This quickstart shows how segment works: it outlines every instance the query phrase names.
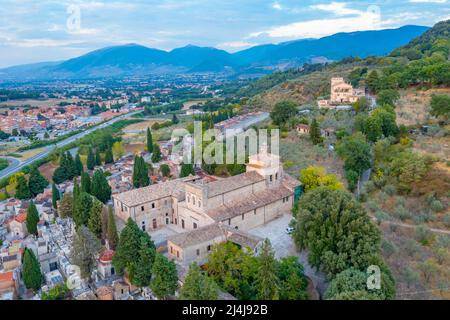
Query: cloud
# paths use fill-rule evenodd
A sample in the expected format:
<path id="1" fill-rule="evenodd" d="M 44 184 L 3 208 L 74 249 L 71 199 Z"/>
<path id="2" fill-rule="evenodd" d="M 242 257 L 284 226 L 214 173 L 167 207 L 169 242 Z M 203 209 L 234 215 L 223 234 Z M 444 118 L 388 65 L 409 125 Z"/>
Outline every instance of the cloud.
<path id="1" fill-rule="evenodd" d="M 218 45 L 217 46 L 218 48 L 230 51 L 236 51 L 242 49 L 248 48 L 255 45 L 255 43 L 253 43 L 245 41 L 234 41 L 232 42 L 225 42 Z"/>
<path id="2" fill-rule="evenodd" d="M 362 13 L 361 11 L 356 9 L 348 8 L 348 3 L 338 2 L 332 2 L 328 4 L 323 4 L 311 5 L 310 8 L 333 13 L 338 16 L 351 15 L 359 15 Z"/>
<path id="3" fill-rule="evenodd" d="M 40 47 L 54 47 L 69 46 L 83 43 L 85 41 L 77 40 L 59 40 L 44 38 L 37 38 L 35 39 L 25 39 L 18 41 L 10 41 L 9 40 L 8 45 L 12 45 L 14 46 L 27 48 Z"/>
<path id="4" fill-rule="evenodd" d="M 317 38 L 340 32 L 347 32 L 367 30 L 376 30 L 381 28 L 379 7 L 371 6 L 365 11 L 349 9 L 345 3 L 333 3 L 326 5 L 318 5 L 312 6 L 316 9 L 334 13 L 338 16 L 345 16 L 347 17 L 328 19 L 320 19 L 297 22 L 285 25 L 273 27 L 267 30 L 251 33 L 247 39 L 256 38 L 284 38 L 286 39 L 293 38 L 297 39 L 302 38 Z"/>
<path id="5" fill-rule="evenodd" d="M 275 2 L 272 4 L 272 8 L 276 10 L 282 10 L 282 7 L 280 3 L 279 2 Z"/>
<path id="6" fill-rule="evenodd" d="M 409 0 L 410 3 L 435 3 L 440 4 L 447 3 L 447 0 Z"/>

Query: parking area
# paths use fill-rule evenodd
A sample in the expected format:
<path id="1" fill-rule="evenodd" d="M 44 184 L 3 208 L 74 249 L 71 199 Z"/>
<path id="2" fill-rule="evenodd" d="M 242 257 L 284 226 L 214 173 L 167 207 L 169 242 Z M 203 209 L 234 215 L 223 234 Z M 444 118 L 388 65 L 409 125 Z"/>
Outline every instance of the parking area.
<path id="1" fill-rule="evenodd" d="M 292 215 L 286 214 L 281 217 L 274 220 L 264 225 L 252 229 L 246 232 L 263 238 L 267 238 L 270 240 L 275 253 L 275 258 L 279 259 L 288 256 L 297 256 L 300 262 L 304 267 L 305 275 L 309 277 L 313 282 L 314 285 L 322 295 L 326 291 L 327 285 L 324 274 L 317 271 L 308 264 L 308 255 L 307 251 L 297 251 L 291 235 L 287 234 L 286 229 L 292 219 Z"/>
<path id="2" fill-rule="evenodd" d="M 295 248 L 295 246 L 290 235 L 286 233 L 286 229 L 288 226 L 293 216 L 286 214 L 281 217 L 274 220 L 266 224 L 252 229 L 248 231 L 251 234 L 258 236 L 262 238 L 267 238 L 270 240 L 275 252 L 275 256 L 277 259 L 288 256 L 293 255 L 299 255 Z"/>

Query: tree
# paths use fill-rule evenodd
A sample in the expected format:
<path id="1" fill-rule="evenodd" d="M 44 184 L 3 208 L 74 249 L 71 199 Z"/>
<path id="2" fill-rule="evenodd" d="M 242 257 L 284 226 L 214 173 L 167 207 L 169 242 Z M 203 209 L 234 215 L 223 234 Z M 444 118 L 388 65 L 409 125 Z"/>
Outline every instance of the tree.
<path id="1" fill-rule="evenodd" d="M 163 176 L 165 177 L 169 177 L 170 175 L 170 167 L 166 164 L 162 164 L 160 167 L 160 171 L 162 175 Z"/>
<path id="2" fill-rule="evenodd" d="M 67 161 L 61 165 L 64 165 L 66 168 L 67 176 L 67 180 L 70 180 L 77 176 L 77 170 L 75 162 L 71 153 L 69 152 L 71 151 L 67 151 L 65 159 Z"/>
<path id="3" fill-rule="evenodd" d="M 130 218 L 129 218 L 125 226 L 120 235 L 119 240 L 113 260 L 113 264 L 118 274 L 122 274 L 126 271 L 128 275 L 132 281 L 134 275 L 136 264 L 140 257 L 140 252 L 141 238 L 144 237 L 148 238 L 151 240 L 149 235 L 141 230 L 139 228 L 135 222 Z M 153 241 L 148 241 L 149 245 L 156 250 Z"/>
<path id="4" fill-rule="evenodd" d="M 88 151 L 87 162 L 87 166 L 88 170 L 93 170 L 95 167 L 95 157 L 93 151 L 91 147 L 89 147 Z"/>
<path id="5" fill-rule="evenodd" d="M 311 166 L 307 168 L 300 171 L 300 177 L 299 179 L 303 187 L 305 192 L 307 192 L 321 186 L 325 186 L 335 190 L 343 190 L 343 184 L 338 180 L 336 176 L 331 174 L 327 175 L 324 167 L 320 167 Z"/>
<path id="6" fill-rule="evenodd" d="M 305 194 L 299 201 L 293 236 L 295 243 L 299 249 L 308 249 L 310 264 L 324 271 L 330 278 L 348 268 L 353 267 L 362 269 L 370 266 L 369 261 L 373 255 L 379 253 L 380 247 L 380 235 L 378 230 L 373 224 L 363 207 L 348 192 L 324 187 L 320 187 Z"/>
<path id="7" fill-rule="evenodd" d="M 160 299 L 164 299 L 175 294 L 175 290 L 177 289 L 177 284 L 178 280 L 176 266 L 174 262 L 169 260 L 161 254 L 157 253 L 155 259 L 152 269 L 152 279 L 150 285 L 151 289 L 156 296 Z"/>
<path id="8" fill-rule="evenodd" d="M 73 194 L 69 192 L 65 192 L 63 198 L 60 203 L 58 209 L 58 213 L 61 218 L 71 217 L 73 208 L 74 207 Z"/>
<path id="9" fill-rule="evenodd" d="M 112 207 L 109 206 L 108 209 L 107 231 L 107 237 L 109 245 L 114 251 L 119 241 L 116 224 L 115 221 Z"/>
<path id="10" fill-rule="evenodd" d="M 60 192 L 55 183 L 52 183 L 52 205 L 54 209 L 57 209 L 57 201 L 61 199 L 60 194 Z"/>
<path id="11" fill-rule="evenodd" d="M 114 162 L 113 154 L 112 149 L 112 148 L 108 148 L 106 151 L 105 156 L 105 164 L 115 163 Z"/>
<path id="12" fill-rule="evenodd" d="M 369 111 L 370 105 L 370 100 L 365 97 L 361 97 L 352 105 L 354 110 L 358 113 L 362 112 L 366 112 Z"/>
<path id="13" fill-rule="evenodd" d="M 306 291 L 307 287 L 307 281 L 304 275 L 304 269 L 302 265 L 298 262 L 298 257 L 294 256 L 289 256 L 281 259 L 279 263 L 278 272 L 278 276 L 280 283 L 280 300 L 305 300 L 309 297 Z"/>
<path id="14" fill-rule="evenodd" d="M 17 179 L 17 185 L 16 189 L 15 198 L 20 199 L 30 199 L 32 196 L 26 178 L 23 176 L 18 176 Z"/>
<path id="15" fill-rule="evenodd" d="M 150 184 L 150 180 L 148 174 L 148 169 L 147 165 L 142 157 L 136 155 L 134 162 L 133 169 L 133 186 L 136 188 L 144 187 L 149 185 Z"/>
<path id="16" fill-rule="evenodd" d="M 208 260 L 206 264 L 208 273 L 212 278 L 222 289 L 240 299 L 246 300 L 255 298 L 256 294 L 254 286 L 255 278 L 258 268 L 257 259 L 250 250 L 242 249 L 230 242 L 225 242 L 214 246 L 212 251 L 208 257 Z"/>
<path id="17" fill-rule="evenodd" d="M 360 175 L 366 170 L 371 167 L 372 158 L 372 154 L 370 146 L 367 142 L 365 137 L 362 133 L 358 132 L 348 137 L 344 137 L 340 145 L 338 145 L 337 151 L 340 156 L 344 159 L 344 167 L 346 171 L 350 170 L 354 171 Z"/>
<path id="18" fill-rule="evenodd" d="M 80 176 L 82 174 L 83 170 L 83 165 L 81 161 L 79 153 L 78 152 L 75 158 L 75 166 L 76 176 Z"/>
<path id="19" fill-rule="evenodd" d="M 81 192 L 91 193 L 91 181 L 90 176 L 88 172 L 82 172 L 81 177 Z"/>
<path id="20" fill-rule="evenodd" d="M 178 124 L 179 122 L 179 121 L 175 113 L 174 113 L 172 117 L 172 124 Z"/>
<path id="21" fill-rule="evenodd" d="M 76 200 L 76 199 L 81 192 L 80 187 L 78 183 L 78 179 L 76 178 L 74 178 L 73 181 L 73 192 L 74 200 Z"/>
<path id="22" fill-rule="evenodd" d="M 48 185 L 49 183 L 47 179 L 41 175 L 37 167 L 33 167 L 33 169 L 31 170 L 28 182 L 29 188 L 32 195 L 34 197 L 39 194 L 43 192 Z"/>
<path id="23" fill-rule="evenodd" d="M 134 277 L 133 278 L 133 284 L 134 284 L 140 287 L 144 287 L 149 286 L 152 276 L 152 267 L 155 259 L 156 251 L 152 243 L 149 243 L 150 239 L 146 237 L 141 237 L 141 241 L 139 251 L 139 258 L 136 264 Z"/>
<path id="24" fill-rule="evenodd" d="M 87 225 L 89 230 L 98 238 L 101 239 L 102 231 L 102 220 L 101 216 L 102 214 L 103 204 L 101 201 L 94 199 L 92 205 L 90 209 L 89 217 Z"/>
<path id="25" fill-rule="evenodd" d="M 37 225 L 40 219 L 39 214 L 35 205 L 33 201 L 30 201 L 29 205 L 27 209 L 26 225 L 28 233 L 35 235 L 37 235 Z"/>
<path id="26" fill-rule="evenodd" d="M 380 105 L 395 105 L 395 104 L 400 97 L 400 96 L 397 90 L 391 89 L 385 89 L 380 91 L 379 90 L 377 102 Z"/>
<path id="27" fill-rule="evenodd" d="M 195 175 L 195 173 L 193 165 L 190 162 L 189 164 L 181 163 L 180 178 L 188 177 L 190 175 Z"/>
<path id="28" fill-rule="evenodd" d="M 96 170 L 94 174 L 92 179 L 91 190 L 91 194 L 97 198 L 99 200 L 104 203 L 106 203 L 110 200 L 111 196 L 111 188 L 108 183 L 104 175 L 103 171 L 101 169 L 97 170 Z"/>
<path id="29" fill-rule="evenodd" d="M 112 146 L 113 155 L 114 155 L 116 159 L 118 159 L 122 158 L 125 152 L 123 146 L 122 142 L 120 141 L 116 141 Z"/>
<path id="30" fill-rule="evenodd" d="M 219 289 L 216 283 L 203 272 L 201 270 L 199 266 L 194 262 L 189 266 L 189 270 L 185 278 L 184 283 L 180 291 L 179 300 L 217 300 L 218 296 Z"/>
<path id="31" fill-rule="evenodd" d="M 257 298 L 261 300 L 279 300 L 279 280 L 276 273 L 277 269 L 277 262 L 274 257 L 274 253 L 270 241 L 266 238 L 263 243 L 260 254 L 258 257 L 258 271 L 256 275 L 256 282 Z"/>
<path id="32" fill-rule="evenodd" d="M 431 105 L 431 115 L 435 117 L 442 117 L 446 120 L 450 118 L 450 96 L 433 94 L 432 96 Z"/>
<path id="33" fill-rule="evenodd" d="M 313 144 L 317 145 L 318 144 L 322 143 L 323 140 L 321 136 L 321 132 L 317 121 L 315 118 L 312 121 L 310 131 L 310 138 Z"/>
<path id="34" fill-rule="evenodd" d="M 270 116 L 272 120 L 275 125 L 282 126 L 287 123 L 290 118 L 294 117 L 297 113 L 297 107 L 295 103 L 291 101 L 281 101 L 276 104 L 273 110 L 270 114 Z"/>
<path id="35" fill-rule="evenodd" d="M 101 248 L 101 243 L 93 233 L 85 226 L 80 226 L 77 230 L 73 238 L 72 244 L 72 248 L 70 254 L 71 259 L 75 265 L 77 265 L 80 269 L 82 279 L 83 278 L 89 277 L 97 263 L 97 258 L 100 253 Z"/>
<path id="36" fill-rule="evenodd" d="M 146 139 L 147 151 L 150 153 L 154 152 L 153 151 L 153 143 L 152 134 L 150 130 L 150 128 L 147 128 L 146 137 L 148 138 Z"/>
<path id="37" fill-rule="evenodd" d="M 87 224 L 89 219 L 91 207 L 92 207 L 93 200 L 91 195 L 87 193 L 83 192 L 82 192 L 74 199 L 73 218 L 73 219 L 77 227 L 79 227 Z"/>
<path id="38" fill-rule="evenodd" d="M 382 133 L 385 137 L 394 136 L 398 136 L 399 132 L 399 128 L 396 123 L 396 116 L 395 112 L 392 107 L 388 105 L 384 105 L 383 107 L 375 109 L 370 117 L 377 119 L 378 123 L 380 124 Z"/>
<path id="39" fill-rule="evenodd" d="M 379 81 L 380 82 L 378 73 L 376 70 L 372 70 L 368 75 L 366 82 L 368 87 L 371 92 L 376 93 L 378 90 L 380 85 Z"/>
<path id="40" fill-rule="evenodd" d="M 95 165 L 97 166 L 101 166 L 102 164 L 102 162 L 99 148 L 97 148 L 95 154 Z"/>
<path id="41" fill-rule="evenodd" d="M 43 277 L 41 271 L 40 264 L 32 250 L 28 248 L 25 248 L 23 255 L 22 274 L 24 283 L 27 289 L 32 289 L 35 293 L 40 289 L 43 281 Z"/>
<path id="42" fill-rule="evenodd" d="M 161 159 L 161 153 L 159 145 L 156 142 L 153 147 L 153 151 L 151 159 L 153 163 L 156 163 L 160 161 Z"/>
<path id="43" fill-rule="evenodd" d="M 390 175 L 399 189 L 406 192 L 410 191 L 413 183 L 419 181 L 429 172 L 430 168 L 431 160 L 426 157 L 407 149 L 407 150 L 400 152 L 396 153 L 395 156 L 390 159 L 391 160 L 389 164 L 390 171 Z"/>

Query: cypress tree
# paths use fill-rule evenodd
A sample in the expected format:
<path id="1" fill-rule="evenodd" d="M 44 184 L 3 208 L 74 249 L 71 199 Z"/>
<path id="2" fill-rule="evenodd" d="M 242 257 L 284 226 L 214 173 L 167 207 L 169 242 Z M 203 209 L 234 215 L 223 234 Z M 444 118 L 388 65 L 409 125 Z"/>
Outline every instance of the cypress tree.
<path id="1" fill-rule="evenodd" d="M 95 158 L 95 165 L 97 166 L 101 166 L 102 164 L 100 152 L 98 148 L 96 149 Z"/>
<path id="2" fill-rule="evenodd" d="M 113 210 L 111 206 L 109 206 L 108 209 L 107 231 L 107 236 L 108 242 L 110 246 L 113 250 L 115 250 L 119 240 L 117 229 L 114 217 Z"/>
<path id="3" fill-rule="evenodd" d="M 79 153 L 78 152 L 75 158 L 75 165 L 76 175 L 79 176 L 82 174 L 83 170 L 83 165 L 81 161 Z"/>
<path id="4" fill-rule="evenodd" d="M 68 172 L 67 180 L 70 180 L 77 176 L 75 162 L 73 158 L 71 153 L 68 151 L 67 150 L 66 156 L 67 174 Z"/>
<path id="5" fill-rule="evenodd" d="M 35 205 L 33 201 L 30 201 L 29 205 L 27 209 L 26 225 L 28 233 L 36 235 L 37 233 L 37 225 L 40 219 L 39 214 Z"/>
<path id="6" fill-rule="evenodd" d="M 153 147 L 153 151 L 151 159 L 153 163 L 156 163 L 160 161 L 161 159 L 161 153 L 159 145 L 155 143 Z"/>
<path id="7" fill-rule="evenodd" d="M 181 166 L 180 174 L 180 178 L 187 177 L 191 174 L 194 175 L 195 175 L 195 172 L 192 164 L 188 164 L 182 163 Z"/>
<path id="8" fill-rule="evenodd" d="M 42 274 L 40 268 L 40 264 L 32 250 L 28 248 L 25 248 L 23 256 L 22 274 L 24 283 L 27 289 L 31 289 L 36 292 L 40 289 L 42 284 L 43 280 Z"/>
<path id="9" fill-rule="evenodd" d="M 81 192 L 74 200 L 73 219 L 77 227 L 87 224 L 90 216 L 90 212 L 93 202 L 92 196 L 84 192 Z"/>
<path id="10" fill-rule="evenodd" d="M 33 167 L 33 169 L 31 170 L 28 182 L 29 189 L 33 197 L 43 192 L 46 187 L 47 187 L 49 183 L 46 178 L 42 176 L 37 168 L 38 167 Z"/>
<path id="11" fill-rule="evenodd" d="M 189 270 L 187 274 L 183 285 L 180 291 L 180 300 L 217 300 L 218 296 L 218 286 L 214 281 L 201 271 L 200 267 L 194 262 L 189 266 Z"/>
<path id="12" fill-rule="evenodd" d="M 91 186 L 91 194 L 97 198 L 99 200 L 104 203 L 108 202 L 110 200 L 111 196 L 111 188 L 108 183 L 104 175 L 103 171 L 101 169 L 97 170 L 96 170 L 93 176 Z"/>
<path id="13" fill-rule="evenodd" d="M 271 245 L 269 239 L 264 240 L 261 253 L 258 257 L 258 265 L 259 263 L 258 271 L 256 277 L 256 281 L 257 295 L 258 299 L 263 300 L 275 300 L 279 299 L 279 280 L 277 274 L 277 262 L 274 257 L 274 253 Z"/>
<path id="14" fill-rule="evenodd" d="M 150 240 L 145 237 L 141 237 L 141 240 L 139 252 L 139 259 L 136 264 L 134 277 L 133 278 L 133 283 L 140 287 L 149 286 L 151 280 L 152 274 L 152 267 L 155 258 L 156 252 L 154 248 L 149 242 Z"/>
<path id="15" fill-rule="evenodd" d="M 105 164 L 115 163 L 114 162 L 113 154 L 112 149 L 112 148 L 108 148 L 106 151 L 105 156 Z"/>
<path id="16" fill-rule="evenodd" d="M 55 183 L 52 183 L 52 205 L 54 209 L 57 209 L 57 201 L 60 200 L 60 192 Z"/>
<path id="17" fill-rule="evenodd" d="M 95 155 L 94 157 L 93 151 L 91 147 L 89 147 L 88 151 L 87 162 L 87 166 L 88 170 L 93 170 L 95 167 Z"/>
<path id="18" fill-rule="evenodd" d="M 149 185 L 150 184 L 150 180 L 148 174 L 148 167 L 143 158 L 139 156 L 136 156 L 135 159 L 133 169 L 133 186 L 136 188 L 144 187 Z"/>
<path id="19" fill-rule="evenodd" d="M 179 121 L 175 113 L 174 113 L 172 117 L 172 124 L 178 124 L 179 122 Z"/>
<path id="20" fill-rule="evenodd" d="M 92 204 L 89 215 L 88 224 L 88 228 L 93 234 L 97 236 L 97 238 L 101 239 L 102 231 L 102 221 L 101 214 L 102 216 L 103 203 L 98 200 L 94 199 Z"/>
<path id="21" fill-rule="evenodd" d="M 74 201 L 73 194 L 70 192 L 65 192 L 63 197 L 58 207 L 58 213 L 61 218 L 71 217 L 73 212 L 74 206 Z"/>
<path id="22" fill-rule="evenodd" d="M 147 137 L 146 141 L 147 147 L 147 151 L 150 153 L 154 152 L 153 151 L 153 143 L 152 134 L 149 127 L 148 129 L 147 127 L 147 131 L 146 133 Z"/>
<path id="23" fill-rule="evenodd" d="M 73 180 L 73 194 L 75 199 L 78 195 L 79 195 L 81 191 L 80 192 L 80 187 L 78 183 L 78 179 L 75 177 Z"/>
<path id="24" fill-rule="evenodd" d="M 152 269 L 152 278 L 150 286 L 154 294 L 160 299 L 164 299 L 175 294 L 175 290 L 177 289 L 177 284 L 178 280 L 176 267 L 174 262 L 169 260 L 161 254 L 157 253 L 155 259 Z"/>
<path id="25" fill-rule="evenodd" d="M 91 193 L 91 180 L 89 175 L 90 174 L 86 172 L 82 172 L 81 177 L 81 192 Z"/>
<path id="26" fill-rule="evenodd" d="M 120 235 L 119 240 L 113 260 L 113 264 L 118 274 L 123 274 L 124 271 L 128 271 L 128 273 L 132 273 L 135 264 L 139 259 L 139 250 L 141 242 L 140 237 L 141 239 L 142 232 L 134 221 L 130 218 L 129 218 L 126 225 L 122 231 Z"/>
<path id="27" fill-rule="evenodd" d="M 310 138 L 313 144 L 318 144 L 322 142 L 322 139 L 319 126 L 317 120 L 314 118 L 312 121 L 310 129 Z"/>
<path id="28" fill-rule="evenodd" d="M 29 199 L 33 196 L 32 195 L 30 191 L 29 186 L 25 177 L 23 176 L 19 176 L 17 179 L 17 185 L 16 189 L 15 198 L 23 200 L 24 199 Z"/>

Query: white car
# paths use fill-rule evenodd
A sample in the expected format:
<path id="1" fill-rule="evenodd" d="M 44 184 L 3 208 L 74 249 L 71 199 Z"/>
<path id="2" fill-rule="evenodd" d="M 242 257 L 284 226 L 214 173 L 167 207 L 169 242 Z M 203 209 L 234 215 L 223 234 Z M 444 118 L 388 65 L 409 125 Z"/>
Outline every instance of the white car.
<path id="1" fill-rule="evenodd" d="M 294 228 L 292 227 L 287 227 L 286 230 L 287 235 L 288 234 L 292 234 L 294 230 Z"/>

